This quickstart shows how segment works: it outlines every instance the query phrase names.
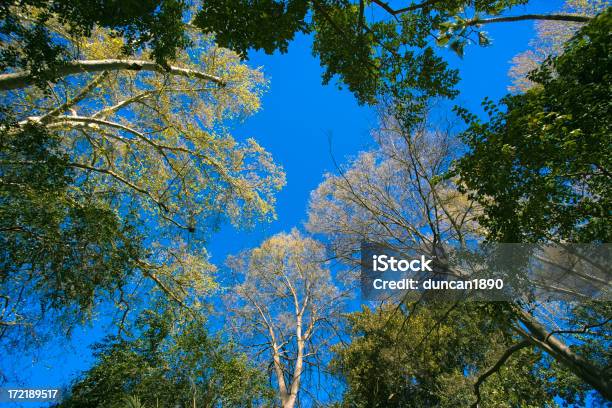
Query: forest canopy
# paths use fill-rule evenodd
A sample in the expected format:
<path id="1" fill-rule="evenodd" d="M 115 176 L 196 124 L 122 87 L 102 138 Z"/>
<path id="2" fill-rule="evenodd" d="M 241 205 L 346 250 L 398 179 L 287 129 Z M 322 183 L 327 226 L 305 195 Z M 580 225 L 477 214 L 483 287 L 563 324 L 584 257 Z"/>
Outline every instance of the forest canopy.
<path id="1" fill-rule="evenodd" d="M 612 401 L 610 270 L 612 133 L 610 128 L 612 7 L 604 0 L 567 0 L 559 12 L 526 0 L 308 0 L 113 1 L 10 0 L 0 4 L 0 347 L 7 358 L 0 366 L 0 388 L 36 388 L 37 384 L 9 369 L 24 363 L 43 373 L 37 353 L 50 349 L 67 355 L 69 342 L 92 343 L 73 376 L 57 379 L 61 398 L 44 401 L 58 407 L 511 407 L 604 406 Z M 573 291 L 566 300 L 550 301 L 535 292 L 496 302 L 448 300 L 428 295 L 369 301 L 360 295 L 364 243 L 405 255 L 417 249 L 432 256 L 437 266 L 450 252 L 494 244 L 595 245 L 604 249 L 604 259 L 585 259 L 598 273 L 583 273 L 574 262 L 563 265 L 565 275 L 599 292 L 591 297 Z M 345 89 L 356 107 L 376 114 L 367 145 L 351 134 L 352 154 L 342 161 L 329 150 L 297 152 L 299 164 L 287 153 L 306 132 L 279 135 L 289 111 L 314 103 L 305 95 L 278 96 L 265 67 L 254 66 L 266 54 L 289 62 L 291 43 L 304 41 L 321 70 L 279 68 L 296 83 L 312 73 Z M 521 22 L 535 22 L 535 37 L 511 60 L 509 78 L 494 78 L 510 92 L 502 97 L 486 97 L 475 110 L 474 93 L 461 82 L 463 72 L 473 66 L 461 60 L 476 47 L 500 47 L 517 39 L 502 30 L 497 43 L 489 27 L 508 26 L 527 32 Z M 284 206 L 294 184 L 313 191 L 296 206 Z M 274 117 L 251 129 L 250 122 L 265 114 L 268 100 Z M 315 102 L 320 116 L 336 102 L 331 98 Z M 318 157 L 328 157 L 332 167 L 321 168 Z M 292 213 L 307 208 L 302 222 Z M 336 118 L 334 126 L 356 129 Z M 318 125 L 319 117 L 303 118 Z"/>

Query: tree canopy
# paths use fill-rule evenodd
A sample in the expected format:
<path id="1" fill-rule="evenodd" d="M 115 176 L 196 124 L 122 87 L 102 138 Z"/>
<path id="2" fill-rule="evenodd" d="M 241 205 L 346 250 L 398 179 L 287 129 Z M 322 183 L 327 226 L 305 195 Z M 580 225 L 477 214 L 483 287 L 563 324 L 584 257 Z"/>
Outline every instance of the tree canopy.
<path id="1" fill-rule="evenodd" d="M 612 8 L 607 0 L 568 0 L 561 12 L 523 14 L 529 0 L 206 0 L 74 0 L 7 0 L 0 5 L 0 346 L 10 361 L 29 358 L 29 351 L 69 337 L 77 327 L 106 336 L 93 347 L 94 363 L 75 378 L 64 380 L 66 393 L 56 407 L 418 407 L 546 407 L 605 404 L 612 400 L 611 353 L 612 309 L 609 274 L 611 165 L 610 92 Z M 287 217 L 264 230 L 260 224 L 276 220 L 277 193 L 285 186 L 285 171 L 266 149 L 236 125 L 260 111 L 268 82 L 261 68 L 250 67 L 249 52 L 286 53 L 295 37 L 310 35 L 313 56 L 321 62 L 324 85 L 335 81 L 379 114 L 369 145 L 342 164 L 336 161 L 311 194 L 304 229 L 287 224 Z M 440 267 L 455 251 L 464 254 L 504 243 L 553 249 L 576 244 L 603 247 L 601 258 L 564 259 L 559 282 L 530 282 L 529 268 L 552 267 L 544 257 L 517 266 L 503 302 L 415 292 L 375 301 L 353 299 L 369 244 L 396 254 L 421 254 Z M 469 45 L 491 46 L 488 25 L 536 20 L 536 38 L 511 62 L 512 93 L 497 102 L 484 99 L 484 115 L 448 105 L 461 88 L 458 66 Z M 498 272 L 473 256 L 458 267 L 436 271 L 435 280 L 469 279 Z M 216 265 L 209 249 L 215 233 L 226 224 L 232 231 L 259 228 L 253 235 L 218 236 L 233 249 L 220 250 L 225 265 Z M 537 294 L 562 282 L 590 284 L 588 295 L 557 286 L 575 299 L 554 301 Z M 518 281 L 536 289 L 524 294 L 512 286 Z M 585 262 L 597 269 L 597 274 L 580 273 Z M 19 381 L 0 372 L 0 385 Z M 283 121 L 273 114 L 270 128 Z M 283 109 L 298 109 L 290 100 Z"/>
<path id="2" fill-rule="evenodd" d="M 500 242 L 608 242 L 610 179 L 607 175 L 609 164 L 608 100 L 609 16 L 608 10 L 583 28 L 559 56 L 552 56 L 542 68 L 532 74 L 533 81 L 543 83 L 522 95 L 510 96 L 505 100 L 516 104 L 506 112 L 488 105 L 493 119 L 484 123 L 460 110 L 464 117 L 472 120 L 471 125 L 462 135 L 468 149 L 452 148 L 449 142 L 458 140 L 434 128 L 407 129 L 393 116 L 383 117 L 380 133 L 376 133 L 377 149 L 362 154 L 347 167 L 339 169 L 340 175 L 329 175 L 311 197 L 308 227 L 314 233 L 325 234 L 336 257 L 357 266 L 360 242 L 367 241 L 405 254 L 416 248 L 427 248 L 428 253 L 435 254 L 434 248 L 442 242 L 453 245 L 470 245 L 470 241 L 490 240 Z M 609 314 L 606 303 L 569 304 L 554 313 L 554 320 L 549 318 L 549 305 L 518 299 L 508 305 L 509 323 L 522 338 L 609 399 L 609 356 L 605 351 L 609 346 Z M 580 335 L 590 327 L 602 329 L 587 336 Z"/>
<path id="3" fill-rule="evenodd" d="M 163 65 L 177 57 L 179 52 L 187 46 L 189 42 L 183 23 L 183 15 L 187 8 L 187 3 L 181 0 L 103 1 L 81 0 L 54 0 L 49 2 L 38 0 L 13 0 L 4 2 L 0 6 L 0 35 L 9 41 L 3 41 L 0 50 L 0 70 L 15 69 L 28 70 L 39 84 L 58 78 L 57 70 L 67 62 L 75 58 L 75 54 L 58 39 L 69 40 L 81 37 L 87 37 L 97 28 L 111 30 L 115 36 L 126 40 L 121 50 L 123 54 L 131 54 L 144 50 L 150 51 L 153 60 Z M 54 30 L 53 26 L 58 18 L 67 29 L 61 34 Z"/>
<path id="4" fill-rule="evenodd" d="M 472 190 L 483 206 L 484 212 L 481 222 L 488 230 L 490 239 L 508 242 L 548 240 L 568 240 L 572 242 L 610 242 L 611 236 L 609 217 L 612 209 L 610 199 L 611 177 L 609 171 L 611 164 L 610 149 L 612 145 L 610 122 L 610 49 L 612 13 L 609 8 L 580 31 L 566 45 L 563 54 L 550 57 L 528 76 L 537 86 L 523 94 L 506 96 L 499 104 L 486 100 L 484 106 L 489 116 L 488 121 L 481 121 L 476 116 L 460 110 L 470 127 L 461 135 L 470 151 L 457 162 L 456 171 L 467 189 Z"/>
<path id="5" fill-rule="evenodd" d="M 347 86 L 361 103 L 374 103 L 382 96 L 392 96 L 405 123 L 412 123 L 422 117 L 428 99 L 432 97 L 454 97 L 457 93 L 458 71 L 450 69 L 439 51 L 439 47 L 448 47 L 462 57 L 466 45 L 473 43 L 486 47 L 491 41 L 483 28 L 488 24 L 534 19 L 573 22 L 586 22 L 590 17 L 576 14 L 526 15 L 501 16 L 516 6 L 526 4 L 528 0 L 453 0 L 412 2 L 397 8 L 384 1 L 313 1 L 293 0 L 285 1 L 216 0 L 205 2 L 192 23 L 206 32 L 215 32 L 218 43 L 245 56 L 250 49 L 261 49 L 269 53 L 276 50 L 287 51 L 289 43 L 297 33 L 312 33 L 314 40 L 312 51 L 319 58 L 324 69 L 323 82 L 327 83 L 337 77 L 341 86 Z"/>
<path id="6" fill-rule="evenodd" d="M 175 0 L 154 0 L 122 4 L 112 1 L 52 1 L 48 5 L 37 0 L 7 2 L 0 10 L 3 21 L 0 34 L 12 39 L 2 47 L 1 68 L 28 70 L 39 84 L 58 78 L 58 71 L 74 60 L 74 56 L 57 39 L 57 34 L 49 27 L 57 17 L 69 28 L 64 34 L 68 39 L 89 34 L 97 26 L 109 29 L 116 36 L 126 39 L 120 53 L 125 56 L 144 51 L 165 69 L 190 42 L 189 32 L 195 30 L 214 34 L 218 45 L 234 50 L 245 58 L 251 49 L 286 52 L 296 33 L 314 33 L 313 54 L 319 58 L 324 69 L 323 82 L 327 83 L 336 78 L 353 92 L 360 103 L 374 104 L 380 96 L 391 95 L 395 98 L 406 122 L 413 122 L 422 116 L 428 97 L 455 97 L 458 72 L 450 68 L 437 49 L 447 46 L 462 57 L 466 45 L 473 43 L 486 47 L 491 42 L 483 27 L 489 24 L 529 20 L 542 20 L 582 23 L 589 21 L 589 16 L 573 13 L 513 15 L 505 15 L 529 0 L 424 0 L 396 8 L 384 1 L 273 0 L 261 1 L 239 0 L 214 0 L 201 3 Z"/>

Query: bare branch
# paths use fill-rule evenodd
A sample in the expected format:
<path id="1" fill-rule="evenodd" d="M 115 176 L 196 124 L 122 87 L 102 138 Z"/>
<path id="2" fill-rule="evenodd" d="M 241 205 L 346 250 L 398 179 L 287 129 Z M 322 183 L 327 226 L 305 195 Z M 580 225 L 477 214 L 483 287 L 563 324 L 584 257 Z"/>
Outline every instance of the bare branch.
<path id="1" fill-rule="evenodd" d="M 66 164 L 71 167 L 74 167 L 97 172 L 109 175 L 134 190 L 147 196 L 166 212 L 169 211 L 168 207 L 162 202 L 155 197 L 147 190 L 143 188 L 136 185 L 110 169 L 100 168 L 95 167 L 80 163 L 70 162 Z"/>
<path id="2" fill-rule="evenodd" d="M 219 77 L 195 70 L 173 66 L 165 68 L 160 65 L 150 61 L 142 60 L 103 59 L 105 60 L 78 60 L 69 62 L 57 69 L 57 74 L 61 77 L 73 74 L 106 71 L 117 71 L 121 70 L 138 71 L 148 71 L 166 74 L 211 81 L 221 86 L 225 86 L 225 82 Z M 0 90 L 4 91 L 23 88 L 33 84 L 35 79 L 30 71 L 20 71 L 22 72 L 9 73 L 0 75 Z"/>
<path id="3" fill-rule="evenodd" d="M 592 19 L 592 17 L 569 14 L 524 14 L 526 15 L 514 16 L 500 17 L 485 19 L 475 19 L 468 22 L 467 25 L 470 26 L 485 24 L 507 22 L 512 22 L 530 20 L 562 21 L 566 22 L 587 23 Z"/>
<path id="4" fill-rule="evenodd" d="M 407 12 L 425 8 L 432 6 L 436 3 L 441 1 L 439 0 L 428 0 L 418 4 L 413 4 L 409 6 L 402 8 L 398 9 L 394 9 L 387 3 L 381 0 L 372 0 L 372 3 L 376 4 L 382 8 L 390 14 L 394 16 Z"/>
<path id="5" fill-rule="evenodd" d="M 105 79 L 108 77 L 109 71 L 104 71 L 91 81 L 77 93 L 74 97 L 42 116 L 39 119 L 41 123 L 47 123 L 53 116 L 57 115 L 70 108 L 82 100 Z"/>

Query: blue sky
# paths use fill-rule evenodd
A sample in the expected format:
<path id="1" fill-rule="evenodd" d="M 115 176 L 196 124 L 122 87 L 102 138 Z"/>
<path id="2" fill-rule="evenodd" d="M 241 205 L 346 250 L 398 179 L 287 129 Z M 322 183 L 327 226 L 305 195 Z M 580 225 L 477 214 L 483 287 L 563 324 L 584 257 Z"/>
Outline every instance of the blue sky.
<path id="1" fill-rule="evenodd" d="M 277 232 L 290 230 L 294 226 L 300 227 L 305 219 L 309 194 L 321 182 L 325 172 L 335 170 L 329 153 L 330 141 L 333 154 L 339 163 L 371 146 L 370 132 L 376 125 L 376 116 L 372 109 L 358 105 L 352 95 L 347 90 L 339 90 L 332 84 L 324 87 L 321 83 L 321 70 L 318 60 L 311 56 L 311 40 L 309 36 L 300 35 L 291 44 L 288 54 L 271 56 L 254 52 L 247 63 L 253 66 L 261 66 L 270 83 L 270 90 L 263 96 L 262 111 L 238 126 L 233 133 L 237 139 L 254 138 L 273 155 L 276 162 L 283 166 L 287 175 L 287 185 L 277 198 L 277 220 L 267 225 L 259 225 L 252 231 L 238 231 L 225 226 L 211 238 L 208 248 L 214 263 L 222 263 L 228 254 L 258 245 L 263 239 Z M 509 61 L 514 55 L 526 49 L 528 41 L 534 35 L 533 22 L 510 23 L 487 26 L 494 43 L 488 48 L 468 47 L 462 60 L 449 51 L 448 60 L 453 67 L 459 68 L 462 80 L 459 86 L 461 93 L 456 102 L 477 112 L 481 101 L 486 95 L 495 100 L 507 93 Z M 26 378 L 29 386 L 63 386 L 93 363 L 89 346 L 107 333 L 105 327 L 96 327 L 78 328 L 70 341 L 55 342 L 38 351 L 36 360 L 32 362 L 30 356 L 11 356 L 11 362 L 4 359 L 0 366 L 9 378 L 18 373 L 20 378 Z M 545 12 L 559 9 L 562 3 L 558 0 L 536 0 L 528 7 L 519 7 L 514 12 Z"/>

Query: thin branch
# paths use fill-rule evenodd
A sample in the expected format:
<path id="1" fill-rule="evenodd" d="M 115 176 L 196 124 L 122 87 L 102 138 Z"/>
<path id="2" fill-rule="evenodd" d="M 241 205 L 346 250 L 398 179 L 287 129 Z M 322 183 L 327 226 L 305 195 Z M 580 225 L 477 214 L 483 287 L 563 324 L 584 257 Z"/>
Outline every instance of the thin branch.
<path id="1" fill-rule="evenodd" d="M 91 81 L 84 87 L 71 99 L 40 117 L 40 122 L 45 123 L 50 120 L 50 118 L 61 113 L 66 110 L 70 108 L 82 100 L 94 89 L 106 78 L 108 77 L 109 73 L 108 71 L 104 71 Z"/>
<path id="2" fill-rule="evenodd" d="M 158 143 L 148 138 L 142 133 L 123 124 L 94 117 L 72 116 L 58 116 L 51 124 L 47 125 L 48 128 L 74 123 L 89 123 L 106 126 L 122 130 L 130 133 L 136 136 L 140 139 L 154 148 L 163 155 L 165 150 L 180 152 L 195 156 L 204 161 L 217 170 L 224 180 L 234 187 L 238 187 L 231 176 L 223 167 L 222 165 L 212 158 L 184 147 L 176 146 L 170 146 Z M 33 117 L 19 123 L 23 125 L 29 121 L 37 122 L 40 119 Z"/>
<path id="3" fill-rule="evenodd" d="M 162 202 L 157 199 L 147 190 L 134 184 L 120 175 L 109 169 L 95 167 L 80 163 L 70 162 L 65 164 L 68 166 L 93 171 L 109 175 L 124 184 L 136 191 L 141 193 L 147 196 L 166 212 L 169 211 L 168 207 Z"/>
<path id="4" fill-rule="evenodd" d="M 123 107 L 132 103 L 148 97 L 156 93 L 161 92 L 160 90 L 148 90 L 121 101 L 114 105 L 102 109 L 92 115 L 93 118 L 103 118 L 117 111 Z"/>
<path id="5" fill-rule="evenodd" d="M 418 4 L 413 4 L 409 6 L 399 9 L 394 9 L 387 3 L 380 0 L 372 0 L 372 3 L 376 4 L 382 8 L 390 14 L 394 16 L 407 12 L 425 8 L 433 5 L 442 0 L 427 0 L 422 3 Z"/>
<path id="6" fill-rule="evenodd" d="M 485 380 L 490 376 L 499 370 L 512 354 L 519 350 L 528 346 L 532 343 L 528 342 L 530 341 L 524 340 L 510 347 L 505 351 L 497 362 L 489 369 L 484 373 L 480 375 L 474 385 L 474 390 L 476 397 L 476 401 L 472 404 L 472 408 L 478 408 L 481 400 L 480 387 Z"/>
<path id="7" fill-rule="evenodd" d="M 580 329 L 572 330 L 557 330 L 551 331 L 548 335 L 546 339 L 556 334 L 582 334 L 599 335 L 599 333 L 595 333 L 590 331 L 590 329 L 597 328 L 604 326 L 612 321 L 612 316 L 603 321 L 598 323 L 590 324 L 584 326 Z"/>
<path id="8" fill-rule="evenodd" d="M 165 285 L 157 275 L 149 271 L 144 271 L 145 276 L 151 278 L 155 283 L 164 293 L 170 297 L 181 306 L 184 308 L 189 309 L 184 303 L 181 299 L 179 299 L 175 293 Z"/>

